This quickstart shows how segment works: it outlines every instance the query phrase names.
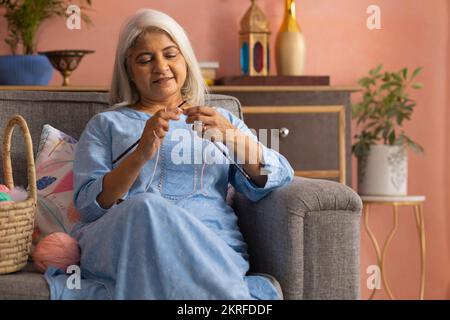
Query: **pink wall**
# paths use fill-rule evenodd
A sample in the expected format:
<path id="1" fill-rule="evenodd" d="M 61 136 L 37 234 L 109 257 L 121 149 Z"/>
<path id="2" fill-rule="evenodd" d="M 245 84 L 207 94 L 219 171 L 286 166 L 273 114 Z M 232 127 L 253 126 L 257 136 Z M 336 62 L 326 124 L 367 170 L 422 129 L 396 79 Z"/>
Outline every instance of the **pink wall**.
<path id="1" fill-rule="evenodd" d="M 446 100 L 447 106 L 450 102 L 450 30 L 450 4 L 447 2 L 447 28 L 446 26 L 447 34 L 447 45 L 446 49 L 447 53 L 447 64 L 446 68 L 447 72 L 447 76 L 444 89 L 447 94 Z M 448 188 L 450 181 L 450 170 L 446 167 L 445 181 L 444 189 L 446 201 L 446 211 L 448 212 L 450 208 L 450 188 Z M 445 142 L 445 146 L 446 154 L 445 163 L 448 164 L 450 160 L 450 148 L 449 143 L 447 138 Z M 446 111 L 445 120 L 446 118 L 445 128 L 449 128 L 450 124 L 450 112 Z M 450 232 L 447 232 L 447 243 L 450 243 Z M 447 298 L 450 297 L 450 286 L 448 286 L 447 294 Z M 447 215 L 447 226 L 450 226 L 450 217 Z"/>
<path id="2" fill-rule="evenodd" d="M 450 299 L 450 261 L 448 256 L 450 243 L 450 219 L 447 214 L 450 204 L 450 195 L 446 184 L 450 179 L 450 172 L 447 168 L 450 152 L 446 130 L 450 122 L 447 106 L 450 100 L 448 91 L 450 82 L 449 47 L 449 1 L 443 0 L 426 1 L 420 0 L 334 0 L 297 0 L 298 19 L 305 34 L 308 49 L 306 73 L 313 75 L 326 74 L 331 76 L 333 85 L 356 85 L 356 80 L 380 62 L 393 71 L 405 66 L 412 69 L 419 65 L 425 67 L 420 79 L 425 85 L 425 89 L 413 93 L 418 105 L 412 121 L 405 127 L 408 133 L 425 147 L 427 153 L 422 157 L 410 152 L 409 163 L 409 193 L 426 195 L 425 214 L 427 248 L 426 299 Z M 68 31 L 62 18 L 44 24 L 40 34 L 39 50 L 74 49 L 95 49 L 96 53 L 85 58 L 70 80 L 75 85 L 109 85 L 116 43 L 121 22 L 139 8 L 144 7 L 162 10 L 172 16 L 182 24 L 190 37 L 199 60 L 215 60 L 220 62 L 219 76 L 239 73 L 238 60 L 237 35 L 239 22 L 251 1 L 233 0 L 176 0 L 170 1 L 146 0 L 117 1 L 94 0 L 93 11 L 89 14 L 95 25 L 89 28 L 83 25 L 82 31 Z M 419 271 L 418 241 L 412 211 L 402 210 L 400 216 L 400 227 L 387 254 L 387 271 L 393 293 L 399 298 L 412 299 L 418 297 Z M 367 298 L 369 293 L 366 287 L 366 267 L 376 262 L 372 247 L 362 228 L 361 247 L 361 278 L 362 297 Z M 274 39 L 282 18 L 284 0 L 258 0 L 259 4 L 270 20 Z M 377 235 L 385 237 L 391 225 L 390 209 L 373 210 L 371 224 Z M 366 27 L 366 8 L 373 3 L 381 7 L 382 30 L 369 31 Z M 5 22 L 0 20 L 0 39 L 5 35 Z M 61 77 L 55 73 L 52 84 L 57 85 L 61 83 Z M 1 43 L 0 54 L 7 54 L 7 47 Z M 382 291 L 377 297 L 386 298 Z"/>

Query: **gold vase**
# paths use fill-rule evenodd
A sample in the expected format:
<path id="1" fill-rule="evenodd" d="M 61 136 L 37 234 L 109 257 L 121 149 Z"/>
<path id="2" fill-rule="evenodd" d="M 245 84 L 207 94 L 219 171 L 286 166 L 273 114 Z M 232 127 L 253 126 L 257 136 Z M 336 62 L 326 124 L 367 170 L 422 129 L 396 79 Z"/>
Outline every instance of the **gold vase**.
<path id="1" fill-rule="evenodd" d="M 275 48 L 277 72 L 278 75 L 285 75 L 296 76 L 303 75 L 306 55 L 306 50 L 304 37 L 296 18 L 295 0 L 285 0 L 285 13 L 284 18 L 277 36 Z"/>

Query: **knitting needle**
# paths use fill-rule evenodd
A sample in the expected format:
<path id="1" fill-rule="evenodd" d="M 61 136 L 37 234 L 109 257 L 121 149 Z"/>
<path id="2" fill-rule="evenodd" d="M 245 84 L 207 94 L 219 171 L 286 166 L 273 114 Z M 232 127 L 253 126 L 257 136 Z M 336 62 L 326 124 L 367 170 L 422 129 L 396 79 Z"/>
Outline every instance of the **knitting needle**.
<path id="1" fill-rule="evenodd" d="M 247 180 L 251 183 L 256 186 L 255 182 L 252 179 L 249 174 L 234 161 L 217 143 L 214 139 L 214 137 L 211 137 L 211 139 L 207 139 L 212 142 L 217 149 L 223 154 L 225 158 L 229 160 L 229 161 L 238 171 L 242 173 Z M 202 128 L 202 122 L 196 122 L 198 123 L 194 123 L 193 128 L 194 131 L 203 131 Z M 196 128 L 197 125 L 201 126 L 199 127 L 201 128 Z"/>
<path id="2" fill-rule="evenodd" d="M 246 179 L 254 185 L 256 185 L 255 183 L 247 172 L 242 168 L 218 145 L 216 141 L 212 140 L 211 141 L 221 152 L 230 162 L 230 163 L 242 173 Z"/>
<path id="3" fill-rule="evenodd" d="M 114 164 L 118 161 L 124 156 L 140 142 L 140 139 L 139 139 L 134 143 L 119 156 L 112 162 Z M 177 106 L 177 109 L 181 108 L 187 101 L 186 100 L 181 103 L 181 104 Z"/>

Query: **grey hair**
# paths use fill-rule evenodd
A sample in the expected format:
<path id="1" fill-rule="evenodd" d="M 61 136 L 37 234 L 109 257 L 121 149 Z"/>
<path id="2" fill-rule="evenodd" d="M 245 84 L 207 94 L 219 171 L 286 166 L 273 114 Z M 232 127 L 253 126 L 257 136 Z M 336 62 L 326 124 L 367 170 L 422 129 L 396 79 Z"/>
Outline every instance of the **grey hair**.
<path id="1" fill-rule="evenodd" d="M 160 30 L 166 32 L 178 47 L 186 62 L 187 68 L 187 76 L 181 90 L 184 98 L 189 104 L 196 105 L 203 105 L 205 102 L 205 97 L 207 93 L 207 88 L 204 80 L 197 60 L 190 42 L 183 28 L 171 17 L 159 11 L 150 9 L 141 9 L 128 19 L 122 28 L 116 50 L 115 61 L 110 92 L 110 102 L 116 107 L 137 103 L 140 98 L 139 93 L 135 85 L 131 80 L 127 62 L 129 49 L 133 47 L 141 35 L 150 30 Z"/>

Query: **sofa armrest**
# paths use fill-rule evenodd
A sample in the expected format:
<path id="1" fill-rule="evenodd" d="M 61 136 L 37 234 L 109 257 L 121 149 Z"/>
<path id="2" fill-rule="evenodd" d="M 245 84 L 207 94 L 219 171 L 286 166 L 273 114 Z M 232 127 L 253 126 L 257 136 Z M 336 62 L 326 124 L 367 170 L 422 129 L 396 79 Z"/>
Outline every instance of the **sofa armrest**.
<path id="1" fill-rule="evenodd" d="M 359 264 L 360 220 L 362 205 L 361 199 L 354 191 L 345 185 L 333 181 L 295 177 L 291 185 L 276 190 L 256 203 L 250 201 L 236 191 L 233 197 L 233 206 L 239 218 L 239 225 L 249 248 L 251 271 L 271 274 L 280 282 L 285 299 L 359 299 Z"/>

